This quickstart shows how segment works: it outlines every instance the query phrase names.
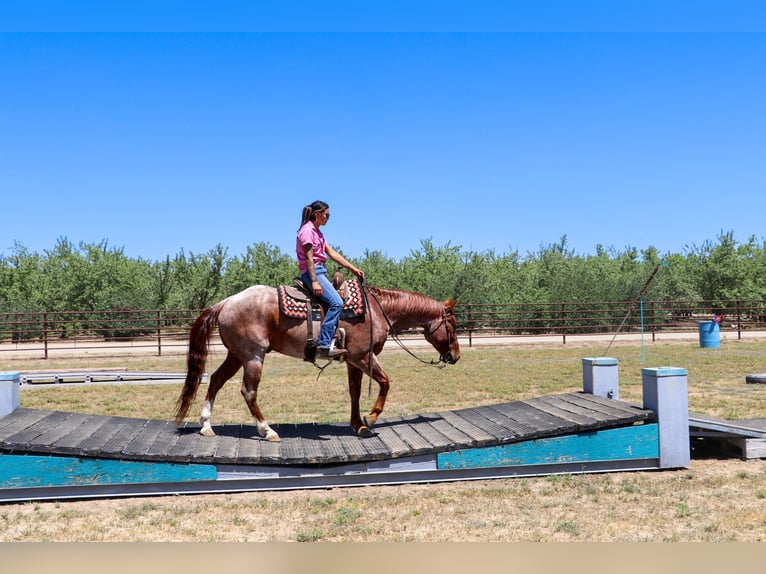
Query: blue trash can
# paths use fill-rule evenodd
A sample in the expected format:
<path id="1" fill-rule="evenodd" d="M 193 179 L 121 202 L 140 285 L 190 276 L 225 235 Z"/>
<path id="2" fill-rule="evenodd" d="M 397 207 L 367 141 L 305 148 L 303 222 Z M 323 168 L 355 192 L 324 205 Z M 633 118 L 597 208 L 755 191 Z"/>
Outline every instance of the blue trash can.
<path id="1" fill-rule="evenodd" d="M 715 321 L 703 321 L 698 324 L 699 330 L 699 337 L 700 347 L 705 348 L 718 348 L 720 345 L 720 330 L 719 323 Z"/>

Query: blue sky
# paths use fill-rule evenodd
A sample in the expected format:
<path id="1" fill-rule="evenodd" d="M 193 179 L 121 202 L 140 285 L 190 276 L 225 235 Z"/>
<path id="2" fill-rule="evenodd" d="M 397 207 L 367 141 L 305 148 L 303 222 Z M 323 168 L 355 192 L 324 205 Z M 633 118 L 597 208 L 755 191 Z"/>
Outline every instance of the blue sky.
<path id="1" fill-rule="evenodd" d="M 265 241 L 291 254 L 302 206 L 317 198 L 331 203 L 332 219 L 324 230 L 331 244 L 353 258 L 375 250 L 398 259 L 419 248 L 422 239 L 475 251 L 532 253 L 566 236 L 569 248 L 586 255 L 600 245 L 620 251 L 632 247 L 678 253 L 732 230 L 737 241 L 763 240 L 766 199 L 766 40 L 760 3 L 746 1 L 716 2 L 474 2 L 469 12 L 458 2 L 248 2 L 225 0 L 217 3 L 169 0 L 61 3 L 43 0 L 11 1 L 0 7 L 0 188 L 3 197 L 0 254 L 9 254 L 16 242 L 38 252 L 53 248 L 58 239 L 122 247 L 128 255 L 156 261 L 180 252 L 205 253 L 219 243 L 238 256 L 251 244 Z"/>

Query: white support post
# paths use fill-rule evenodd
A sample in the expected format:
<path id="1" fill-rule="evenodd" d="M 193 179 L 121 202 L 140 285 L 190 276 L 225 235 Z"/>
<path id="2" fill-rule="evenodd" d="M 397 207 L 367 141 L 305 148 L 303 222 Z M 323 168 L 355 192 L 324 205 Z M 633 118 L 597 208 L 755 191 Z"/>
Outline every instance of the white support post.
<path id="1" fill-rule="evenodd" d="M 642 368 L 643 402 L 644 408 L 652 410 L 656 413 L 659 428 L 660 468 L 687 468 L 690 464 L 690 451 L 688 405 L 687 373 L 686 369 L 670 367 Z"/>
<path id="2" fill-rule="evenodd" d="M 20 372 L 0 372 L 0 417 L 4 417 L 19 408 L 20 400 Z"/>
<path id="3" fill-rule="evenodd" d="M 618 367 L 619 359 L 606 357 L 582 358 L 583 374 L 583 392 L 606 398 L 619 400 Z"/>

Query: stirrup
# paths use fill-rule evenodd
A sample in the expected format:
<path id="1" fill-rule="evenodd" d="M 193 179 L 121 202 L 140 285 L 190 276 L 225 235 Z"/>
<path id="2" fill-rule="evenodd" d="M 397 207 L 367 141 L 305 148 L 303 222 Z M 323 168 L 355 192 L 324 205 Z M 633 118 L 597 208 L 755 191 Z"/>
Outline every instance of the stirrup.
<path id="1" fill-rule="evenodd" d="M 335 337 L 331 345 L 331 349 L 337 346 L 338 348 L 345 349 L 346 347 L 346 333 L 344 328 L 340 327 L 336 329 Z"/>

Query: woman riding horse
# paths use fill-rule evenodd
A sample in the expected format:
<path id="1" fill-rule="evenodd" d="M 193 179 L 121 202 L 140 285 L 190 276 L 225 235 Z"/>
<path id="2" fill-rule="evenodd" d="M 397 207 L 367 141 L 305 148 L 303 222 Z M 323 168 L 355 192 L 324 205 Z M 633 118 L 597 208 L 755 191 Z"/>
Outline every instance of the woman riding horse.
<path id="1" fill-rule="evenodd" d="M 342 266 L 348 268 L 356 277 L 363 278 L 364 273 L 346 260 L 343 256 L 326 243 L 325 237 L 319 228 L 327 223 L 330 217 L 329 205 L 322 201 L 316 201 L 303 208 L 301 225 L 296 238 L 296 252 L 302 281 L 310 291 L 328 305 L 317 343 L 317 350 L 320 358 L 337 359 L 347 354 L 347 350 L 334 348 L 334 337 L 343 305 L 343 300 L 327 277 L 327 273 L 324 265 L 328 257 Z"/>

